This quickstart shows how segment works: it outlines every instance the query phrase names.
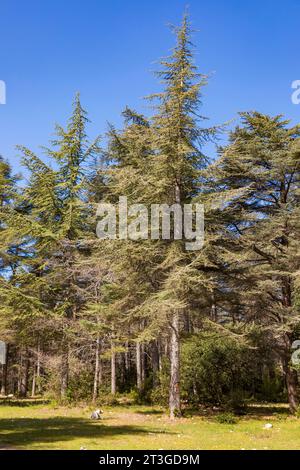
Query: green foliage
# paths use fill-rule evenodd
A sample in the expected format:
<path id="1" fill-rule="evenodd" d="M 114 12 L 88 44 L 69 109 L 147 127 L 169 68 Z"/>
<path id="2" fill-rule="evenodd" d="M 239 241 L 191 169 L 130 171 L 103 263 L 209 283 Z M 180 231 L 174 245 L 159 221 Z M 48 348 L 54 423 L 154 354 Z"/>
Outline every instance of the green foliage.
<path id="1" fill-rule="evenodd" d="M 238 421 L 235 415 L 229 412 L 225 412 L 223 413 L 219 413 L 215 418 L 216 421 L 221 424 L 236 424 Z"/>
<path id="2" fill-rule="evenodd" d="M 161 60 L 158 73 L 162 86 L 161 91 L 149 97 L 154 112 L 147 117 L 127 107 L 123 113 L 124 122 L 120 131 L 110 125 L 106 149 L 100 149 L 98 137 L 91 143 L 87 136 L 87 115 L 76 95 L 71 116 L 65 128 L 57 125 L 55 138 L 41 157 L 25 147 L 19 147 L 29 178 L 24 187 L 18 187 L 7 162 L 0 158 L 0 336 L 15 345 L 13 356 L 19 375 L 12 373 L 11 387 L 21 389 L 24 381 L 32 383 L 38 368 L 36 351 L 41 352 L 38 385 L 42 382 L 45 390 L 68 401 L 86 400 L 94 390 L 93 399 L 113 404 L 118 394 L 108 394 L 116 382 L 119 391 L 132 390 L 132 398 L 139 403 L 150 402 L 165 405 L 169 398 L 174 416 L 180 412 L 180 384 L 185 403 L 219 404 L 241 414 L 247 398 L 277 401 L 283 397 L 283 374 L 292 410 L 296 408 L 297 380 L 290 362 L 292 341 L 300 337 L 300 253 L 299 249 L 300 229 L 300 125 L 293 126 L 280 115 L 273 117 L 256 112 L 241 112 L 239 125 L 229 134 L 229 144 L 219 149 L 219 157 L 212 163 L 203 153 L 203 143 L 214 139 L 219 129 L 204 127 L 205 118 L 201 114 L 202 92 L 207 80 L 194 65 L 190 23 L 186 14 L 180 27 L 175 29 L 176 43 L 170 56 Z M 169 240 L 97 240 L 95 232 L 97 202 L 117 203 L 120 196 L 127 196 L 129 203 L 143 203 L 149 209 L 152 204 L 204 204 L 206 221 L 205 242 L 201 250 L 188 251 L 184 240 L 177 240 L 172 227 Z M 24 369 L 22 361 L 29 364 L 29 371 Z"/>
<path id="3" fill-rule="evenodd" d="M 88 400 L 90 396 L 90 392 L 92 388 L 93 380 L 93 375 L 92 371 L 82 369 L 77 373 L 73 373 L 70 378 L 68 385 L 67 398 L 69 402 L 77 402 L 84 401 Z"/>
<path id="4" fill-rule="evenodd" d="M 251 352 L 247 346 L 239 343 L 238 339 L 225 336 L 216 335 L 215 333 L 208 332 L 194 335 L 183 343 L 182 350 L 182 362 L 181 371 L 183 392 L 185 397 L 195 402 L 218 404 L 227 403 L 233 406 L 240 405 L 240 394 L 249 387 L 252 378 L 250 364 L 252 359 Z"/>

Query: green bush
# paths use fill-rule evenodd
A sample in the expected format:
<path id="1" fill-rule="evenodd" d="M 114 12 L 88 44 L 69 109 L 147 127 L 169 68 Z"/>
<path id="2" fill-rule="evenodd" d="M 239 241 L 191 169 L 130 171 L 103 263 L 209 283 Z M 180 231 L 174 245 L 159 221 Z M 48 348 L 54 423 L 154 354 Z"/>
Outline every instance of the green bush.
<path id="1" fill-rule="evenodd" d="M 74 374 L 70 377 L 68 386 L 67 395 L 69 402 L 77 402 L 83 400 L 90 399 L 91 395 L 91 392 L 93 384 L 93 375 L 90 371 L 86 370 L 87 371 L 81 370 L 79 374 Z"/>
<path id="2" fill-rule="evenodd" d="M 223 424 L 236 424 L 238 420 L 237 419 L 232 413 L 228 412 L 224 412 L 217 415 L 215 419 L 218 423 Z"/>
<path id="3" fill-rule="evenodd" d="M 190 403 L 225 404 L 230 408 L 237 409 L 244 406 L 245 392 L 250 385 L 253 379 L 253 370 L 251 362 L 253 359 L 251 350 L 231 337 L 227 336 L 222 336 L 209 332 L 203 332 L 192 336 L 183 343 L 182 354 L 181 374 L 183 397 L 187 399 Z"/>

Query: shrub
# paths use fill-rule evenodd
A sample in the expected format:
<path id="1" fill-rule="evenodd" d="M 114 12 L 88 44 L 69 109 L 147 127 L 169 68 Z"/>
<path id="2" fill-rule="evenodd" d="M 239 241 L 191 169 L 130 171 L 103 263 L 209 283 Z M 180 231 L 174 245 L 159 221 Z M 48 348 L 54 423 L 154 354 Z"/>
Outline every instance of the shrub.
<path id="1" fill-rule="evenodd" d="M 211 332 L 203 332 L 192 336 L 183 343 L 181 371 L 183 397 L 191 403 L 226 404 L 231 409 L 242 407 L 245 393 L 244 392 L 251 385 L 253 378 L 253 368 L 251 362 L 253 359 L 251 350 L 231 337 L 217 335 Z"/>
<path id="2" fill-rule="evenodd" d="M 217 415 L 216 418 L 215 418 L 218 423 L 223 424 L 236 424 L 238 420 L 237 419 L 232 413 L 228 412 L 224 412 Z"/>

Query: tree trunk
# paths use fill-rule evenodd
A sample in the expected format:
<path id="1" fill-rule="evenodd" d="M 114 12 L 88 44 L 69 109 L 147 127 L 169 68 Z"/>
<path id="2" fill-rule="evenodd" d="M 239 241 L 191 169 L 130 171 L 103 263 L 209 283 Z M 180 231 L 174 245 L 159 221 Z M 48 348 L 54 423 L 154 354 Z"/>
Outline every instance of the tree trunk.
<path id="1" fill-rule="evenodd" d="M 125 348 L 126 346 L 125 355 L 125 364 L 126 376 L 128 380 L 129 371 L 130 367 L 130 363 L 129 348 L 129 343 L 127 340 L 126 343 Z"/>
<path id="2" fill-rule="evenodd" d="M 142 343 L 138 342 L 136 344 L 136 365 L 137 387 L 138 391 L 141 391 L 142 389 L 142 368 L 141 349 L 141 344 Z"/>
<path id="3" fill-rule="evenodd" d="M 177 309 L 173 314 L 171 321 L 170 354 L 170 379 L 169 400 L 169 404 L 170 416 L 173 420 L 176 417 L 181 415 L 180 386 L 180 337 L 179 333 L 180 327 L 180 317 L 179 312 Z M 177 204 L 181 204 L 181 193 L 179 185 L 176 180 L 175 191 L 175 201 Z"/>
<path id="4" fill-rule="evenodd" d="M 61 392 L 60 390 L 61 399 L 63 400 L 66 398 L 67 394 L 68 385 L 69 377 L 69 348 L 67 343 L 63 343 L 63 349 L 61 359 Z"/>
<path id="5" fill-rule="evenodd" d="M 33 372 L 32 385 L 31 396 L 32 398 L 35 397 L 36 393 L 36 365 L 34 364 Z"/>
<path id="6" fill-rule="evenodd" d="M 26 355 L 25 366 L 24 383 L 24 396 L 27 396 L 29 385 L 29 373 L 30 363 L 29 354 L 27 350 Z"/>
<path id="7" fill-rule="evenodd" d="M 23 357 L 22 352 L 20 353 L 19 362 L 18 374 L 17 385 L 17 395 L 20 396 L 21 394 L 21 389 L 22 375 L 23 361 Z"/>
<path id="8" fill-rule="evenodd" d="M 18 388 L 20 397 L 26 398 L 28 391 L 29 366 L 29 360 L 28 351 L 26 351 L 24 357 L 21 353 L 20 362 L 20 369 L 19 380 L 19 384 Z"/>
<path id="9" fill-rule="evenodd" d="M 111 394 L 114 395 L 116 394 L 116 354 L 114 350 L 114 345 L 112 342 L 111 349 Z"/>
<path id="10" fill-rule="evenodd" d="M 297 410 L 299 405 L 298 390 L 298 381 L 297 372 L 290 365 L 290 358 L 285 356 L 282 361 L 284 375 L 287 392 L 290 411 L 294 414 Z"/>
<path id="11" fill-rule="evenodd" d="M 294 414 L 297 410 L 299 405 L 298 390 L 298 381 L 297 372 L 291 366 L 291 358 L 292 350 L 291 346 L 292 342 L 289 335 L 285 333 L 284 338 L 284 348 L 281 359 L 287 392 L 290 410 Z"/>
<path id="12" fill-rule="evenodd" d="M 141 374 L 142 388 L 144 387 L 146 375 L 146 358 L 145 349 L 145 345 L 143 342 L 141 345 Z"/>
<path id="13" fill-rule="evenodd" d="M 156 341 L 153 341 L 151 345 L 151 359 L 152 365 L 153 381 L 153 385 L 154 387 L 158 385 L 159 383 L 159 376 L 158 378 L 159 370 L 159 351 L 158 346 Z"/>
<path id="14" fill-rule="evenodd" d="M 9 346 L 10 345 L 6 344 L 5 359 L 5 364 L 2 365 L 2 376 L 1 391 L 1 395 L 5 396 L 6 394 L 7 396 L 7 384 L 8 366 L 8 354 Z"/>
<path id="15" fill-rule="evenodd" d="M 100 365 L 100 339 L 99 334 L 96 341 L 95 361 L 94 381 L 93 390 L 93 400 L 92 398 L 93 403 L 95 403 L 97 399 L 98 395 L 99 375 Z"/>
<path id="16" fill-rule="evenodd" d="M 38 340 L 37 355 L 36 373 L 36 375 L 37 389 L 39 394 L 41 394 L 41 368 L 40 351 L 40 343 Z"/>
<path id="17" fill-rule="evenodd" d="M 181 415 L 180 390 L 180 352 L 179 329 L 179 312 L 174 312 L 171 322 L 170 354 L 170 381 L 169 402 L 170 416 L 172 419 L 176 417 Z"/>
<path id="18" fill-rule="evenodd" d="M 165 351 L 164 346 L 161 340 L 159 340 L 158 343 L 158 348 L 159 366 L 159 372 L 162 373 L 163 365 L 163 361 L 162 359 L 164 356 Z"/>
<path id="19" fill-rule="evenodd" d="M 101 385 L 102 383 L 102 376 L 103 372 L 102 365 L 101 350 L 101 346 L 100 344 L 100 348 L 99 365 L 98 382 L 98 390 Z"/>
<path id="20" fill-rule="evenodd" d="M 40 349 L 39 340 L 38 342 L 36 354 L 36 359 L 33 364 L 33 373 L 32 382 L 31 397 L 33 397 L 37 394 L 36 393 L 37 388 L 40 394 Z"/>

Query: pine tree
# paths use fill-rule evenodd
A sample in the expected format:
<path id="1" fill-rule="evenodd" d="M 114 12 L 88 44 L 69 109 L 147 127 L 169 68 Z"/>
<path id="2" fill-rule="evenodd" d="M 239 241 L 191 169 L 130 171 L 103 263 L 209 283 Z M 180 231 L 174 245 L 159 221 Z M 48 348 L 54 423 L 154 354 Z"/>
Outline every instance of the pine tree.
<path id="1" fill-rule="evenodd" d="M 175 29 L 177 39 L 177 43 L 171 56 L 161 61 L 162 69 L 158 74 L 163 84 L 164 88 L 162 92 L 149 98 L 158 100 L 157 112 L 152 119 L 152 123 L 155 153 L 152 164 L 152 170 L 158 190 L 157 194 L 160 202 L 164 202 L 168 204 L 178 204 L 182 207 L 186 204 L 201 200 L 199 196 L 203 188 L 201 184 L 201 171 L 207 163 L 201 149 L 204 142 L 212 137 L 217 130 L 204 128 L 201 124 L 204 119 L 199 112 L 202 88 L 206 82 L 206 78 L 198 73 L 193 62 L 193 54 L 191 40 L 191 28 L 186 15 L 180 28 Z M 194 289 L 202 276 L 195 262 L 199 255 L 186 252 L 184 241 L 173 240 L 166 244 L 164 257 L 165 273 L 159 291 L 155 294 L 158 301 L 156 305 L 158 309 L 164 309 L 169 322 L 170 334 L 170 391 L 169 404 L 171 417 L 181 414 L 180 395 L 180 345 L 181 325 L 185 314 L 193 311 Z"/>
<path id="2" fill-rule="evenodd" d="M 13 246 L 13 241 L 11 237 L 7 236 L 7 227 L 3 218 L 5 212 L 8 206 L 11 206 L 14 202 L 16 194 L 16 178 L 12 175 L 10 166 L 0 155 L 0 282 L 11 275 L 15 268 L 18 261 L 16 254 L 17 246 Z M 10 336 L 5 324 L 1 321 L 2 326 L 1 331 L 1 340 L 7 342 L 6 347 L 6 364 L 2 365 L 1 391 L 1 395 L 5 395 L 7 391 L 8 355 L 9 348 L 8 341 Z M 3 306 L 3 298 L 1 303 Z"/>
<path id="3" fill-rule="evenodd" d="M 68 386 L 70 343 L 72 336 L 72 325 L 76 317 L 76 313 L 85 302 L 85 296 L 77 284 L 84 282 L 80 277 L 79 260 L 86 252 L 84 240 L 89 238 L 92 231 L 90 223 L 90 208 L 87 202 L 86 191 L 85 165 L 99 150 L 98 138 L 90 145 L 85 132 L 87 118 L 77 95 L 75 100 L 73 113 L 65 131 L 61 126 L 56 127 L 57 139 L 52 142 L 53 148 L 45 149 L 49 163 L 44 161 L 27 148 L 19 147 L 24 156 L 23 162 L 30 175 L 30 180 L 21 197 L 19 205 L 27 210 L 13 210 L 8 219 L 18 231 L 18 236 L 24 239 L 31 251 L 26 270 L 20 273 L 24 282 L 18 281 L 17 295 L 22 296 L 29 283 L 33 293 L 30 300 L 33 307 L 38 303 L 49 314 L 45 317 L 53 329 L 53 315 L 55 319 L 55 331 L 60 343 L 61 365 L 61 397 L 65 398 Z"/>
<path id="4" fill-rule="evenodd" d="M 230 286 L 239 291 L 242 315 L 249 320 L 253 320 L 264 326 L 268 332 L 272 334 L 274 348 L 281 360 L 291 410 L 295 411 L 298 405 L 297 376 L 291 365 L 292 343 L 300 323 L 300 313 L 297 304 L 297 281 L 299 274 L 299 211 L 299 179 L 300 161 L 299 144 L 300 130 L 299 126 L 289 127 L 289 123 L 280 116 L 271 117 L 255 112 L 241 114 L 243 124 L 231 133 L 229 145 L 220 150 L 221 157 L 213 167 L 215 182 L 215 197 L 223 199 L 222 213 L 220 216 L 231 235 L 232 245 L 228 250 L 227 263 L 227 272 L 228 276 L 236 269 L 237 281 Z"/>
<path id="5" fill-rule="evenodd" d="M 162 60 L 162 70 L 158 74 L 164 85 L 163 91 L 150 97 L 150 101 L 156 101 L 156 114 L 148 119 L 127 109 L 125 113 L 126 123 L 124 131 L 119 133 L 112 129 L 110 152 L 111 160 L 117 164 L 111 173 L 110 191 L 111 201 L 116 200 L 118 195 L 126 195 L 129 203 L 143 203 L 149 208 L 153 204 L 183 205 L 197 200 L 201 189 L 201 171 L 207 162 L 201 151 L 201 145 L 215 133 L 215 129 L 206 129 L 199 126 L 203 119 L 199 114 L 198 109 L 201 104 L 201 90 L 205 83 L 205 78 L 196 72 L 190 41 L 191 29 L 186 15 L 181 27 L 175 30 L 177 38 L 177 44 L 170 58 Z M 164 331 L 169 330 L 170 372 L 170 416 L 180 415 L 180 343 L 181 327 L 185 314 L 192 310 L 192 291 L 199 279 L 199 268 L 193 265 L 196 257 L 185 251 L 184 240 L 175 240 L 173 231 L 170 240 L 159 240 L 119 241 L 114 243 L 112 267 L 117 285 L 121 285 L 118 298 L 119 312 L 135 325 L 137 347 L 142 341 L 153 341 Z M 139 376 L 139 363 L 136 370 Z"/>

